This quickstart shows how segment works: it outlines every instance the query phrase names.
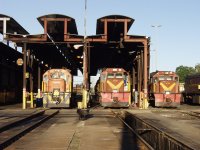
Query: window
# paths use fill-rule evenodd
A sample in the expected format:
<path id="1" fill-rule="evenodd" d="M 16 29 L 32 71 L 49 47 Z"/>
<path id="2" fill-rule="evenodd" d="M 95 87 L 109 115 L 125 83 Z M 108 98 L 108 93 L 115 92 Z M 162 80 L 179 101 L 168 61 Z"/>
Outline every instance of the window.
<path id="1" fill-rule="evenodd" d="M 122 73 L 117 73 L 115 74 L 116 78 L 123 78 Z"/>
<path id="2" fill-rule="evenodd" d="M 173 80 L 173 77 L 171 76 L 166 76 L 166 80 Z"/>
<path id="3" fill-rule="evenodd" d="M 60 74 L 60 78 L 65 80 L 66 82 L 66 76 L 62 71 Z"/>
<path id="4" fill-rule="evenodd" d="M 105 77 L 106 79 L 105 75 L 101 75 L 101 81 L 105 81 Z"/>
<path id="5" fill-rule="evenodd" d="M 112 73 L 108 73 L 107 76 L 107 78 L 114 78 L 114 74 Z"/>
<path id="6" fill-rule="evenodd" d="M 171 76 L 160 76 L 159 79 L 159 81 L 168 80 L 169 81 L 173 80 L 173 77 Z"/>
<path id="7" fill-rule="evenodd" d="M 44 75 L 43 80 L 44 82 L 48 82 L 48 76 L 46 75 Z"/>
<path id="8" fill-rule="evenodd" d="M 60 78 L 59 77 L 59 76 L 58 72 L 54 72 L 50 75 L 52 79 Z"/>
<path id="9" fill-rule="evenodd" d="M 164 76 L 160 76 L 158 80 L 161 81 L 165 80 L 165 77 Z"/>

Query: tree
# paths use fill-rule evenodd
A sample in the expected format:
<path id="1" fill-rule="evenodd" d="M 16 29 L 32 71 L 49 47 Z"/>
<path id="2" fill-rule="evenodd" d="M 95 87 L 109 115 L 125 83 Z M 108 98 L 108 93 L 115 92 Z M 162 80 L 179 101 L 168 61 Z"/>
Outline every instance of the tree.
<path id="1" fill-rule="evenodd" d="M 195 74 L 196 73 L 195 68 L 181 65 L 182 66 L 177 67 L 176 69 L 176 73 L 179 77 L 179 81 L 181 82 L 185 82 L 185 79 L 187 75 Z"/>
<path id="2" fill-rule="evenodd" d="M 195 65 L 195 71 L 198 73 L 200 73 L 200 63 L 199 63 Z"/>

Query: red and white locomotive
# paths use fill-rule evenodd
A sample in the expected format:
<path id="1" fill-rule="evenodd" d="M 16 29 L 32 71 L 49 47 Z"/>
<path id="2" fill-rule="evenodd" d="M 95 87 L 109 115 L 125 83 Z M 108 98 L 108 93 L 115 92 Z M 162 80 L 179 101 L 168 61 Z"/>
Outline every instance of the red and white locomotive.
<path id="1" fill-rule="evenodd" d="M 149 94 L 150 104 L 151 104 L 157 107 L 178 107 L 180 104 L 181 98 L 181 94 L 179 91 L 179 79 L 178 75 L 175 74 L 177 73 L 170 71 L 157 71 L 150 74 Z"/>
<path id="2" fill-rule="evenodd" d="M 121 68 L 108 68 L 104 70 L 103 70 L 100 76 L 100 78 L 97 89 L 98 89 L 99 101 L 101 105 L 101 106 L 106 107 L 129 107 L 129 106 L 131 102 L 130 82 L 130 76 L 128 72 Z"/>

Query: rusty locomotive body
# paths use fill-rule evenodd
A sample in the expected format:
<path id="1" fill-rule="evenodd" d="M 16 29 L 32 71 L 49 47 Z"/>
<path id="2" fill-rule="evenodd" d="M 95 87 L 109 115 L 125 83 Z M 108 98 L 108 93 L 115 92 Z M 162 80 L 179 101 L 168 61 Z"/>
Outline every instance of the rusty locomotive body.
<path id="1" fill-rule="evenodd" d="M 149 93 L 150 104 L 157 107 L 178 107 L 180 104 L 181 98 L 181 94 L 179 91 L 179 78 L 174 72 L 170 71 L 157 71 L 150 74 Z"/>
<path id="2" fill-rule="evenodd" d="M 47 71 L 43 74 L 42 90 L 43 96 L 43 106 L 46 107 L 70 107 L 70 103 L 72 94 L 72 76 L 69 69 L 52 69 Z"/>
<path id="3" fill-rule="evenodd" d="M 131 102 L 130 82 L 130 76 L 124 69 L 120 68 L 107 68 L 102 71 L 99 81 L 97 83 L 98 99 L 101 105 L 101 106 L 106 107 L 129 107 L 129 106 Z"/>
<path id="4" fill-rule="evenodd" d="M 184 94 L 184 98 L 185 102 L 196 104 L 200 104 L 200 74 L 193 74 L 195 75 L 190 75 L 186 77 L 185 82 L 184 88 L 185 90 L 183 96 Z"/>

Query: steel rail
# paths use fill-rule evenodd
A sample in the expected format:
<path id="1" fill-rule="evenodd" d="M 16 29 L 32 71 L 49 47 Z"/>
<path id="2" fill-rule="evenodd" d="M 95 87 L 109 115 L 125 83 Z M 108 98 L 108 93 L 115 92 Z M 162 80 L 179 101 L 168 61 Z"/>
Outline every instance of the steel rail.
<path id="1" fill-rule="evenodd" d="M 44 114 L 45 111 L 43 109 L 42 111 L 34 113 L 35 114 L 32 114 L 29 116 L 19 119 L 17 119 L 13 121 L 7 123 L 0 127 L 0 133 L 10 129 L 11 128 L 21 123 L 34 118 L 43 114 Z"/>
<path id="2" fill-rule="evenodd" d="M 125 124 L 134 135 L 136 135 L 137 138 L 150 150 L 154 150 L 154 148 L 143 139 L 136 131 L 123 120 L 118 113 L 117 113 L 112 110 L 110 111 L 115 114 L 118 119 L 120 119 L 121 122 Z"/>
<path id="3" fill-rule="evenodd" d="M 133 114 L 131 114 L 131 113 L 126 111 L 126 113 L 127 113 L 133 117 L 139 120 L 143 123 L 148 126 L 152 129 L 153 129 L 163 136 L 167 137 L 169 140 L 174 142 L 178 144 L 183 147 L 185 148 L 183 149 L 194 150 L 196 149 L 194 148 L 193 148 L 187 144 L 182 142 L 178 140 L 174 137 L 166 132 L 165 132 L 162 130 L 154 126 L 142 119 Z"/>
<path id="4" fill-rule="evenodd" d="M 7 147 L 13 143 L 15 141 L 19 139 L 23 136 L 28 133 L 32 130 L 39 126 L 40 125 L 44 122 L 51 118 L 60 112 L 59 111 L 59 110 L 56 111 L 48 115 L 43 117 L 39 116 L 40 117 L 39 120 L 34 121 L 34 120 L 27 125 L 27 127 L 24 127 L 23 123 L 27 123 L 26 121 L 30 121 L 31 120 L 26 120 L 17 126 L 15 127 L 18 128 L 21 126 L 22 126 L 22 130 L 18 131 L 18 132 L 13 134 L 12 132 L 11 135 L 5 138 L 7 139 L 3 140 L 0 140 L 0 149 L 3 149 Z M 9 130 L 5 131 L 8 132 L 5 134 L 8 134 Z M 30 119 L 34 119 L 36 118 L 32 118 Z M 15 128 L 14 126 L 13 129 Z"/>

